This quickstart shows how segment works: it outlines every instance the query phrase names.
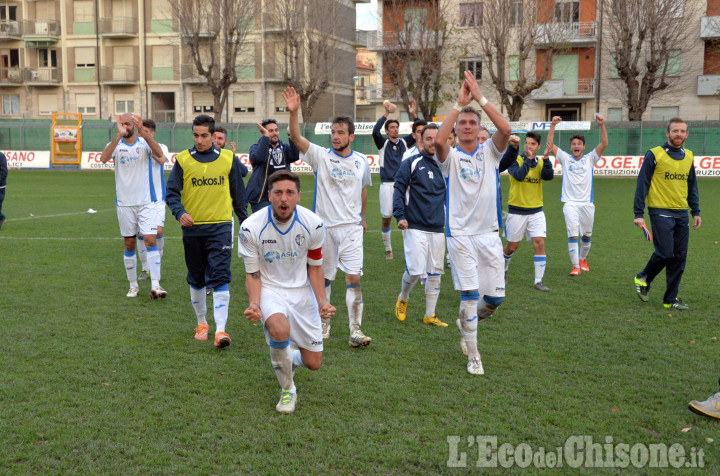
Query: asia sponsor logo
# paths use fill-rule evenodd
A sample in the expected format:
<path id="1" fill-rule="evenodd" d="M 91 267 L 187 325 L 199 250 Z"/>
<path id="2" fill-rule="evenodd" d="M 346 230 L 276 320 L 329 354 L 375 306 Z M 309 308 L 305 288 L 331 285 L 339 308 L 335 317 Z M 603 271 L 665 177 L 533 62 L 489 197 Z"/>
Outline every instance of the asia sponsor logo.
<path id="1" fill-rule="evenodd" d="M 483 170 L 479 169 L 476 170 L 472 169 L 463 167 L 460 171 L 459 175 L 461 179 L 468 180 L 474 180 L 478 179 Z"/>
<path id="2" fill-rule="evenodd" d="M 689 177 L 689 172 L 688 174 L 678 173 L 672 173 L 666 172 L 664 176 L 665 181 L 666 180 L 678 180 L 687 181 Z"/>
<path id="3" fill-rule="evenodd" d="M 220 176 L 216 177 L 209 177 L 195 178 L 191 178 L 191 184 L 193 187 L 214 186 L 223 186 L 225 182 L 225 176 Z"/>
<path id="4" fill-rule="evenodd" d="M 298 253 L 294 251 L 286 251 L 282 252 L 276 251 L 269 251 L 264 255 L 264 259 L 269 263 L 277 262 L 287 260 L 292 260 L 298 258 Z"/>
<path id="5" fill-rule="evenodd" d="M 579 174 L 583 174 L 586 170 L 584 165 L 569 164 L 567 167 L 568 172 Z"/>
<path id="6" fill-rule="evenodd" d="M 355 172 L 350 170 L 345 170 L 337 168 L 333 168 L 330 173 L 331 177 L 335 179 L 346 180 L 351 180 L 356 178 Z"/>

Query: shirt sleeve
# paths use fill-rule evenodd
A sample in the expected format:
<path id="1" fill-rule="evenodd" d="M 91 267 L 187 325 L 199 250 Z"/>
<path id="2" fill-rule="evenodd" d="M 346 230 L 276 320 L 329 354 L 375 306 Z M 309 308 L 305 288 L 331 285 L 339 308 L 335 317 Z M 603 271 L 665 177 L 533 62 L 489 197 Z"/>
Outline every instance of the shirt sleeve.
<path id="1" fill-rule="evenodd" d="M 377 121 L 373 128 L 372 134 L 373 140 L 378 150 L 382 148 L 385 142 L 385 140 L 382 135 L 381 131 L 383 126 L 387 119 L 383 114 Z"/>
<path id="2" fill-rule="evenodd" d="M 254 144 L 250 147 L 249 154 L 249 159 L 251 164 L 255 169 L 258 165 L 262 165 L 266 163 L 268 157 L 269 143 L 269 137 L 263 136 Z"/>
<path id="3" fill-rule="evenodd" d="M 366 157 L 363 157 L 365 164 L 363 178 L 363 182 L 362 180 L 363 187 L 368 187 L 372 186 L 372 182 L 369 163 Z"/>
<path id="4" fill-rule="evenodd" d="M 405 212 L 405 198 L 407 189 L 410 179 L 410 171 L 412 163 L 412 160 L 407 160 L 402 162 L 396 174 L 394 183 L 393 198 L 393 215 L 396 219 L 398 221 L 406 219 Z"/>
<path id="5" fill-rule="evenodd" d="M 518 153 L 519 148 L 517 148 L 509 144 L 504 153 L 500 161 L 499 168 L 499 172 L 503 173 L 502 172 L 508 169 L 511 165 L 516 160 Z"/>
<path id="6" fill-rule="evenodd" d="M 246 273 L 250 274 L 260 270 L 260 259 L 257 244 L 257 238 L 250 228 L 241 224 L 238 236 L 238 256 L 242 258 L 245 264 Z"/>
<path id="7" fill-rule="evenodd" d="M 229 180 L 230 192 L 232 200 L 232 205 L 240 224 L 247 218 L 247 196 L 241 173 L 241 165 L 237 156 L 233 156 L 232 166 L 229 175 Z"/>
<path id="8" fill-rule="evenodd" d="M 566 162 L 568 158 L 568 154 L 564 151 L 558 148 L 557 152 L 555 157 L 557 162 L 561 164 L 564 168 Z"/>
<path id="9" fill-rule="evenodd" d="M 601 156 L 597 153 L 596 149 L 592 149 L 594 150 L 590 153 L 589 157 L 592 161 L 593 165 L 596 165 L 597 163 L 601 158 Z"/>
<path id="10" fill-rule="evenodd" d="M 452 168 L 452 163 L 456 160 L 455 155 L 456 151 L 453 147 L 449 151 L 447 156 L 444 162 L 439 162 L 438 159 L 439 166 L 444 176 L 448 177 L 450 172 Z"/>
<path id="11" fill-rule="evenodd" d="M 645 156 L 638 176 L 634 201 L 634 212 L 635 218 L 643 218 L 645 206 L 645 202 L 649 189 L 652 177 L 654 174 L 655 165 L 656 165 L 654 153 L 652 151 L 648 151 Z"/>
<path id="12" fill-rule="evenodd" d="M 692 217 L 700 216 L 699 197 L 695 168 L 693 163 L 690 170 L 688 181 L 688 204 L 690 208 Z"/>
<path id="13" fill-rule="evenodd" d="M 324 152 L 324 149 L 314 143 L 310 143 L 308 149 L 306 153 L 301 153 L 300 156 L 301 159 L 312 167 L 313 171 L 317 171 L 319 162 Z"/>
<path id="14" fill-rule="evenodd" d="M 183 176 L 183 170 L 179 163 L 176 160 L 169 177 L 166 186 L 166 202 L 174 217 L 179 220 L 179 219 L 186 211 L 181 201 L 184 177 Z"/>
<path id="15" fill-rule="evenodd" d="M 499 168 L 500 161 L 501 155 L 502 157 L 502 152 L 498 150 L 494 143 L 490 138 L 482 144 L 485 149 L 484 157 L 490 158 L 495 168 Z"/>
<path id="16" fill-rule="evenodd" d="M 311 233 L 310 237 L 310 241 L 308 246 L 308 250 L 314 250 L 321 249 L 324 243 L 325 235 L 325 228 L 323 225 L 322 221 L 318 220 L 318 222 L 315 226 Z M 322 265 L 323 258 L 321 257 L 318 259 L 311 259 L 308 255 L 308 264 L 314 266 L 318 266 Z"/>

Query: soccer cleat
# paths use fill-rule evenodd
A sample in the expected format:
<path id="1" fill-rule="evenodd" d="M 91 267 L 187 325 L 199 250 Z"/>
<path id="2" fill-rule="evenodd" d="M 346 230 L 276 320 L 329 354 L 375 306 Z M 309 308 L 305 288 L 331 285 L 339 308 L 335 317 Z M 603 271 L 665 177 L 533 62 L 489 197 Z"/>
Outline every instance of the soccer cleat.
<path id="1" fill-rule="evenodd" d="M 213 288 L 207 287 L 206 290 L 206 296 L 209 295 L 211 295 L 213 291 Z"/>
<path id="2" fill-rule="evenodd" d="M 676 299 L 675 302 L 671 303 L 664 303 L 663 306 L 666 309 L 675 309 L 681 311 L 690 310 L 689 306 L 683 303 L 680 299 Z"/>
<path id="3" fill-rule="evenodd" d="M 398 296 L 395 307 L 395 314 L 396 318 L 400 321 L 404 321 L 406 318 L 407 308 L 408 302 L 399 298 Z"/>
<path id="4" fill-rule="evenodd" d="M 197 326 L 195 330 L 195 334 L 194 338 L 198 340 L 203 341 L 207 340 L 209 328 L 207 323 L 202 323 Z"/>
<path id="5" fill-rule="evenodd" d="M 161 287 L 159 285 L 151 289 L 150 294 L 151 298 L 154 299 L 163 299 L 167 296 L 168 292 Z"/>
<path id="6" fill-rule="evenodd" d="M 230 336 L 227 333 L 223 332 L 218 332 L 215 336 L 215 340 L 214 344 L 216 348 L 221 348 L 229 346 L 231 342 Z"/>
<path id="7" fill-rule="evenodd" d="M 280 399 L 276 407 L 277 411 L 282 414 L 289 414 L 294 412 L 297 400 L 297 394 L 286 390 L 287 391 L 282 391 Z"/>
<path id="8" fill-rule="evenodd" d="M 394 259 L 392 250 L 386 250 L 385 255 L 385 259 L 388 260 L 392 260 Z"/>
<path id="9" fill-rule="evenodd" d="M 424 317 L 423 322 L 425 323 L 424 324 L 436 326 L 441 327 L 448 327 L 448 324 L 438 319 L 435 314 L 434 314 L 429 317 Z"/>
<path id="10" fill-rule="evenodd" d="M 535 289 L 540 291 L 547 292 L 551 290 L 542 282 L 539 282 L 534 284 Z"/>
<path id="11" fill-rule="evenodd" d="M 640 300 L 644 302 L 648 302 L 649 285 L 647 283 L 642 281 L 636 276 L 634 280 L 636 292 Z"/>
<path id="12" fill-rule="evenodd" d="M 695 413 L 699 415 L 720 419 L 720 391 L 710 397 L 705 401 L 701 402 L 697 401 L 692 401 L 688 404 L 688 408 Z"/>
<path id="13" fill-rule="evenodd" d="M 571 276 L 579 276 L 581 273 L 581 269 L 577 267 L 573 266 L 573 267 L 570 273 L 568 274 Z"/>
<path id="14" fill-rule="evenodd" d="M 331 323 L 329 319 L 322 319 L 322 338 L 325 339 L 329 339 L 330 337 Z"/>
<path id="15" fill-rule="evenodd" d="M 582 271 L 588 272 L 590 271 L 589 266 L 586 259 L 584 260 L 579 260 L 579 264 Z"/>
<path id="16" fill-rule="evenodd" d="M 139 288 L 136 286 L 130 286 L 129 290 L 126 295 L 127 297 L 131 298 L 136 297 L 138 296 Z"/>
<path id="17" fill-rule="evenodd" d="M 137 279 L 140 280 L 145 280 L 149 278 L 149 274 L 148 271 L 144 270 L 143 269 L 140 275 L 139 274 Z"/>
<path id="18" fill-rule="evenodd" d="M 456 324 L 461 333 L 460 346 L 460 348 L 463 354 L 467 356 L 468 354 L 468 350 L 467 345 L 462 335 L 462 325 L 460 319 L 456 319 Z"/>
<path id="19" fill-rule="evenodd" d="M 358 329 L 350 335 L 349 341 L 349 345 L 352 347 L 369 346 L 372 340 L 370 337 L 364 335 L 362 331 Z"/>
<path id="20" fill-rule="evenodd" d="M 481 356 L 477 356 L 472 358 L 468 360 L 467 369 L 467 373 L 474 375 L 483 375 L 484 371 L 480 357 Z"/>

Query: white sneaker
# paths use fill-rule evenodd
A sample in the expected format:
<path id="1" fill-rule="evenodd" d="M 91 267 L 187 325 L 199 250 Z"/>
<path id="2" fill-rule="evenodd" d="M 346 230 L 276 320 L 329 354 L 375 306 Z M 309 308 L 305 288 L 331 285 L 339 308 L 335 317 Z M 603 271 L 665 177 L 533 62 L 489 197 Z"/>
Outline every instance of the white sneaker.
<path id="1" fill-rule="evenodd" d="M 479 355 L 478 357 L 474 357 L 468 360 L 467 369 L 467 373 L 474 375 L 484 375 L 484 370 Z"/>
<path id="2" fill-rule="evenodd" d="M 461 333 L 460 346 L 462 352 L 466 357 L 468 354 L 468 350 L 467 345 L 463 338 L 462 333 L 462 328 L 461 323 L 459 317 L 456 321 L 457 326 Z"/>
<path id="3" fill-rule="evenodd" d="M 372 340 L 370 337 L 364 335 L 362 331 L 358 329 L 350 335 L 349 341 L 349 345 L 352 347 L 369 346 Z"/>
<path id="4" fill-rule="evenodd" d="M 282 414 L 289 414 L 294 412 L 297 400 L 297 394 L 289 391 L 282 391 L 280 399 L 276 406 L 277 411 Z"/>
<path id="5" fill-rule="evenodd" d="M 331 324 L 330 319 L 322 319 L 322 338 L 324 339 L 328 339 L 330 338 L 330 334 Z"/>
<path id="6" fill-rule="evenodd" d="M 140 280 L 145 280 L 149 278 L 149 274 L 148 271 L 144 270 L 143 269 L 140 275 L 139 274 L 137 279 Z"/>
<path id="7" fill-rule="evenodd" d="M 167 296 L 168 292 L 161 287 L 159 285 L 151 289 L 150 294 L 152 299 L 163 299 Z"/>
<path id="8" fill-rule="evenodd" d="M 138 296 L 139 288 L 136 286 L 130 286 L 128 293 L 125 295 L 130 298 L 136 297 Z"/>

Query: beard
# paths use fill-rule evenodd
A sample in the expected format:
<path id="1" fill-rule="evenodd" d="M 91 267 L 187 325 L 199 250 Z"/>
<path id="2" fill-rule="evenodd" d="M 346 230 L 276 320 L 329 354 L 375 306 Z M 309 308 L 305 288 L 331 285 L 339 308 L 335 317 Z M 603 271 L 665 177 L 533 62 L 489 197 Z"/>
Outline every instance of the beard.
<path id="1" fill-rule="evenodd" d="M 335 146 L 333 143 L 333 149 L 338 152 L 339 152 L 346 149 L 349 145 L 350 144 L 350 140 L 348 139 L 345 143 L 340 146 Z"/>
<path id="2" fill-rule="evenodd" d="M 135 128 L 133 127 L 131 128 L 126 130 L 126 131 L 123 137 L 125 138 L 129 138 L 133 136 L 135 132 Z"/>

